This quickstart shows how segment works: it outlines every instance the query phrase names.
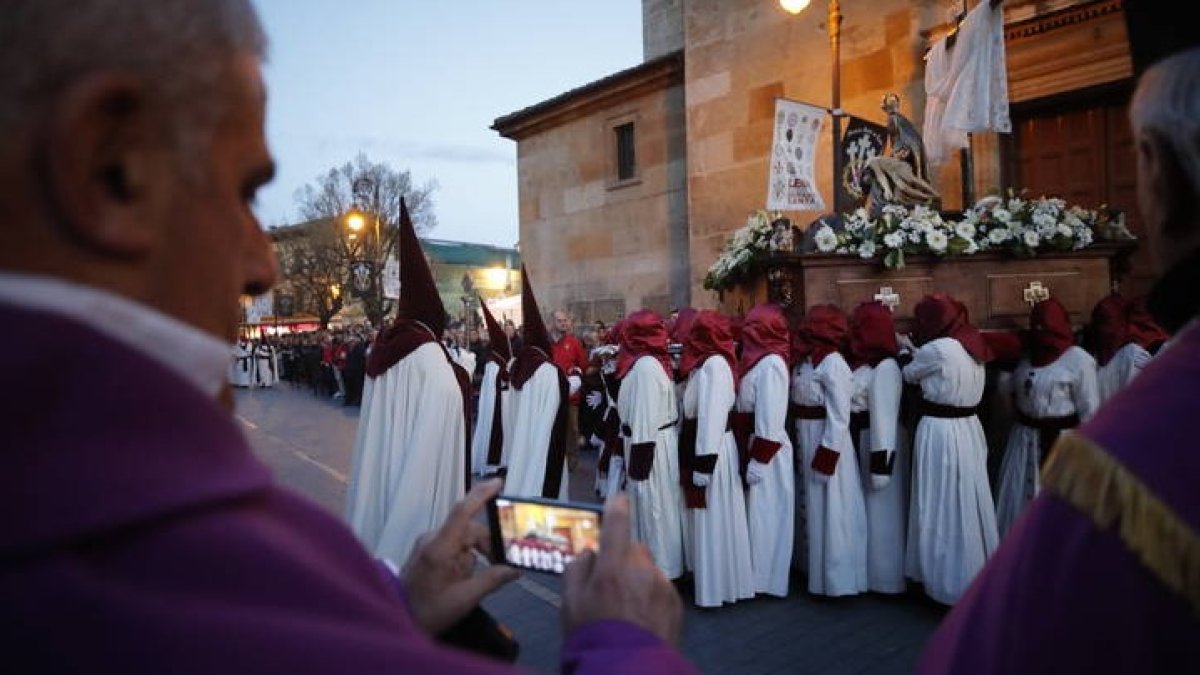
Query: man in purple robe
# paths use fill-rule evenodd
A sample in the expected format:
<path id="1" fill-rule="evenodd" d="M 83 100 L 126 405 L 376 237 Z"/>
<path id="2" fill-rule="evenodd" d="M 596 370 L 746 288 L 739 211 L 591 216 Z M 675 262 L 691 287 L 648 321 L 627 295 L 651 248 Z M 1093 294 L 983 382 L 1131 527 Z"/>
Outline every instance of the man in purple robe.
<path id="1" fill-rule="evenodd" d="M 227 355 L 239 323 L 239 295 L 265 293 L 276 279 L 275 258 L 249 204 L 275 170 L 263 134 L 265 97 L 260 68 L 266 42 L 249 0 L 10 0 L 0 4 L 0 263 L 0 345 L 11 357 L 0 364 L 0 624 L 5 667 L 14 672 L 180 673 L 249 672 L 357 673 L 361 672 L 502 673 L 515 667 L 444 646 L 432 639 L 458 623 L 490 592 L 517 576 L 511 568 L 494 565 L 476 573 L 475 549 L 487 536 L 476 515 L 501 484 L 490 480 L 475 487 L 437 530 L 421 539 L 400 576 L 376 562 L 337 518 L 277 485 L 266 467 L 255 459 L 230 410 Z M 628 503 L 621 497 L 609 502 L 599 553 L 580 556 L 564 579 L 564 669 L 575 673 L 693 671 L 670 645 L 680 629 L 681 601 L 642 547 L 630 542 Z"/>
<path id="2" fill-rule="evenodd" d="M 1164 273 L 1151 293 L 1149 307 L 1174 338 L 1134 381 L 1107 402 L 1087 424 L 1061 437 L 1043 473 L 1043 490 L 1009 532 L 994 556 L 928 643 L 917 670 L 921 673 L 1141 673 L 1189 671 L 1200 663 L 1200 430 L 1200 244 L 1200 47 L 1163 60 L 1143 74 L 1129 109 L 1138 158 L 1139 205 Z"/>

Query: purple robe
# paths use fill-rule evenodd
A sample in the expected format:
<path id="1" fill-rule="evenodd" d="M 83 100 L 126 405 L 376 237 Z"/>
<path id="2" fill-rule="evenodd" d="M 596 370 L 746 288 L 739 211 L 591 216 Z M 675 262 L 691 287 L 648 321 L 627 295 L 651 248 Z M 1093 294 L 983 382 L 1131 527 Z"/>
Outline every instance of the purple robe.
<path id="1" fill-rule="evenodd" d="M 1103 526 L 1083 505 L 1088 499 L 1049 483 L 1001 543 L 999 549 L 925 647 L 917 673 L 994 673 L 1185 672 L 1200 664 L 1200 598 L 1196 597 L 1199 559 L 1184 560 L 1163 552 L 1163 538 L 1143 526 L 1122 534 L 1115 526 Z M 1200 405 L 1200 326 L 1193 326 L 1084 425 L 1075 443 L 1112 465 L 1145 488 L 1139 495 L 1152 495 L 1165 506 L 1178 542 L 1200 543 Z M 1190 591 L 1173 588 L 1168 575 L 1153 569 L 1155 552 L 1191 584 Z"/>
<path id="2" fill-rule="evenodd" d="M 4 439 L 0 451 L 0 628 L 6 665 L 39 672 L 185 673 L 244 672 L 329 673 L 386 672 L 511 673 L 520 669 L 438 645 L 414 624 L 398 581 L 371 558 L 341 521 L 274 483 L 269 470 L 255 459 L 232 415 L 154 360 L 82 324 L 60 316 L 0 305 L 1 346 L 11 357 L 0 364 L 0 426 Z M 678 652 L 633 624 L 611 621 L 586 625 L 564 641 L 563 665 L 577 672 L 693 672 Z"/>

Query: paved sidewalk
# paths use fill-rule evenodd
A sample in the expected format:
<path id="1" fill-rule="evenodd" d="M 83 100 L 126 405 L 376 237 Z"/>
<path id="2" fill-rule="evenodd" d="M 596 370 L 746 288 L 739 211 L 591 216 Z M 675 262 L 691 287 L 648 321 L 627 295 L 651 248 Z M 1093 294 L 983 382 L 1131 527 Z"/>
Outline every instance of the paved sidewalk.
<path id="1" fill-rule="evenodd" d="M 716 609 L 700 609 L 693 606 L 687 587 L 681 589 L 686 609 L 681 649 L 705 674 L 728 675 L 779 673 L 866 674 L 898 674 L 910 672 L 923 643 L 946 611 L 916 593 L 895 597 L 871 595 L 832 600 L 808 596 L 802 571 L 793 575 L 791 595 L 785 599 L 761 598 Z M 236 391 L 237 414 L 258 455 L 275 470 L 280 480 L 335 513 L 341 515 L 359 410 L 284 384 L 274 389 Z M 530 572 L 485 600 L 485 607 L 514 632 L 521 645 L 520 663 L 539 673 L 557 673 L 561 642 L 561 581 L 557 576 Z M 571 479 L 571 496 L 578 500 L 590 500 L 595 453 L 584 453 Z"/>

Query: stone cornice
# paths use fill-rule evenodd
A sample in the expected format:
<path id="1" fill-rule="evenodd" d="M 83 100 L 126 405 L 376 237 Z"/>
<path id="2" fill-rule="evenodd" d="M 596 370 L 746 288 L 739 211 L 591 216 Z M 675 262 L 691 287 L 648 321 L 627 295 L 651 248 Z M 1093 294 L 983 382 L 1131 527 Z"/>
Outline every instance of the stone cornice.
<path id="1" fill-rule="evenodd" d="M 516 112 L 497 118 L 490 127 L 504 137 L 519 141 L 541 131 L 558 126 L 618 102 L 624 102 L 643 94 L 683 83 L 684 61 L 681 50 L 600 79 Z"/>
<path id="2" fill-rule="evenodd" d="M 1059 29 L 1077 24 L 1085 23 L 1098 17 L 1123 11 L 1124 0 L 1097 0 L 1086 4 L 1069 7 L 1007 24 L 1004 29 L 1006 42 L 1010 42 L 1035 37 Z"/>

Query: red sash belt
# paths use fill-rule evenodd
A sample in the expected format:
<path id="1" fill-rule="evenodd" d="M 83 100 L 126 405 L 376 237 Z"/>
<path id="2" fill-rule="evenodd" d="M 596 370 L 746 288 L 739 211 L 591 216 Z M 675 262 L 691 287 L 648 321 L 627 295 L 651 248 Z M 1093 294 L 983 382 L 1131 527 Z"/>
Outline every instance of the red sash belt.
<path id="1" fill-rule="evenodd" d="M 918 404 L 918 416 L 923 417 L 954 418 L 963 418 L 973 416 L 977 414 L 978 404 L 964 407 L 941 404 L 932 402 L 922 398 Z"/>
<path id="2" fill-rule="evenodd" d="M 812 420 L 825 419 L 827 415 L 825 406 L 817 406 L 794 404 L 790 404 L 792 413 L 795 418 Z"/>

